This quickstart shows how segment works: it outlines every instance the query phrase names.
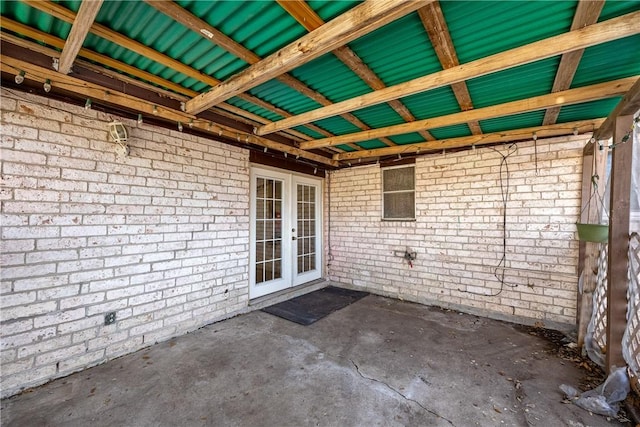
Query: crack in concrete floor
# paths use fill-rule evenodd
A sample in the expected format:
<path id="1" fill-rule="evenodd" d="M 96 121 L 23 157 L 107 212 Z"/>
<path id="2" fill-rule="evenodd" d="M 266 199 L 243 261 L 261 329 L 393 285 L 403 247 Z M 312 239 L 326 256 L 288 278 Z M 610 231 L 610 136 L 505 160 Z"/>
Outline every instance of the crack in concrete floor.
<path id="1" fill-rule="evenodd" d="M 358 375 L 364 379 L 378 383 L 384 386 L 407 401 L 413 402 L 427 412 L 435 416 L 448 422 L 450 425 L 455 427 L 455 425 L 452 421 L 432 410 L 426 407 L 418 401 L 410 398 L 386 382 L 363 374 L 363 373 L 358 365 L 354 360 L 350 359 L 349 360 L 355 368 Z"/>

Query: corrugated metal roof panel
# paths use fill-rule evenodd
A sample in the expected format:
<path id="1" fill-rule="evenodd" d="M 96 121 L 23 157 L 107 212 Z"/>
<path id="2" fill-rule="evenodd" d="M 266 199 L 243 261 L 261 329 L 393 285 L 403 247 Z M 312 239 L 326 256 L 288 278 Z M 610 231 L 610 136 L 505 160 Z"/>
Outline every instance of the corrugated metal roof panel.
<path id="1" fill-rule="evenodd" d="M 353 112 L 354 115 L 368 125 L 373 128 L 389 126 L 404 123 L 404 120 L 400 117 L 396 111 L 392 109 L 387 103 L 376 105 Z"/>
<path id="2" fill-rule="evenodd" d="M 572 82 L 572 87 L 579 87 L 625 77 L 640 75 L 640 35 L 629 37 L 595 46 L 585 49 L 583 56 Z M 615 61 L 611 61 L 612 52 L 615 52 Z"/>
<path id="3" fill-rule="evenodd" d="M 460 63 L 464 63 L 539 40 L 568 31 L 571 25 L 577 1 L 552 1 L 548 2 L 530 1 L 444 1 L 440 2 Z"/>
<path id="4" fill-rule="evenodd" d="M 282 119 L 282 116 L 274 112 L 265 109 L 252 103 L 238 97 L 233 97 L 226 101 L 229 104 L 265 118 L 272 121 L 276 121 Z"/>
<path id="5" fill-rule="evenodd" d="M 467 86 L 471 95 L 475 109 L 541 95 L 548 93 L 552 89 L 560 57 L 554 57 L 544 60 L 524 65 L 473 79 L 467 81 Z"/>
<path id="6" fill-rule="evenodd" d="M 566 106 L 562 107 L 559 114 L 557 122 L 560 123 L 597 118 L 607 117 L 609 113 L 613 110 L 622 97 L 615 97 L 613 98 L 605 99 L 591 102 Z"/>
<path id="7" fill-rule="evenodd" d="M 367 93 L 371 92 L 371 88 L 363 81 L 350 69 L 333 54 L 329 53 L 318 58 L 291 71 L 290 74 L 306 84 L 313 89 L 321 93 L 327 98 L 333 102 L 337 102 Z"/>
<path id="8" fill-rule="evenodd" d="M 0 10 L 3 17 L 9 18 L 55 36 L 62 39 L 66 39 L 71 29 L 71 24 L 62 21 L 55 18 L 48 14 L 35 9 L 21 2 L 13 1 L 0 1 Z"/>
<path id="9" fill-rule="evenodd" d="M 336 147 L 346 152 L 350 152 L 357 151 L 357 150 L 347 145 L 341 145 Z"/>
<path id="10" fill-rule="evenodd" d="M 388 87 L 400 83 L 431 73 L 441 70 L 442 68 L 419 17 L 415 12 L 397 20 L 350 43 L 352 49 L 378 76 Z"/>
<path id="11" fill-rule="evenodd" d="M 409 109 L 418 120 L 429 118 L 444 114 L 452 114 L 460 111 L 460 107 L 450 86 L 443 87 L 403 98 L 401 100 Z"/>
<path id="12" fill-rule="evenodd" d="M 363 0 L 342 0 L 338 1 L 316 0 L 311 0 L 306 3 L 326 22 L 327 22 L 361 3 Z"/>
<path id="13" fill-rule="evenodd" d="M 472 134 L 467 124 L 459 124 L 450 126 L 438 128 L 430 130 L 430 132 L 435 138 L 440 139 L 445 139 L 461 137 L 468 136 Z"/>
<path id="14" fill-rule="evenodd" d="M 359 142 L 357 145 L 366 150 L 374 149 L 387 147 L 387 145 L 382 142 L 378 140 L 369 140 L 367 141 Z"/>
<path id="15" fill-rule="evenodd" d="M 420 142 L 424 142 L 425 138 L 418 133 L 413 132 L 413 133 L 404 134 L 400 135 L 396 135 L 388 138 L 397 144 L 401 145 Z"/>
<path id="16" fill-rule="evenodd" d="M 532 112 L 508 116 L 499 118 L 480 121 L 481 127 L 484 133 L 488 133 L 532 127 L 541 125 L 544 117 L 544 111 L 535 111 Z"/>
<path id="17" fill-rule="evenodd" d="M 177 3 L 201 18 L 237 42 L 241 44 L 259 56 L 266 57 L 283 46 L 290 43 L 305 34 L 305 30 L 283 9 L 276 2 L 266 1 L 212 1 L 182 0 Z"/>
<path id="18" fill-rule="evenodd" d="M 626 14 L 639 10 L 640 6 L 640 2 L 637 0 L 614 0 L 616 1 L 608 0 L 604 5 L 598 20 L 600 22 L 608 20 L 614 17 L 620 16 Z"/>
<path id="19" fill-rule="evenodd" d="M 114 0 L 104 3 L 96 19 L 97 22 L 107 25 L 117 31 L 191 67 L 204 72 L 220 80 L 225 79 L 245 68 L 248 64 L 225 51 L 218 46 L 151 7 L 148 3 Z M 201 91 L 208 89 L 208 85 L 196 81 L 157 63 L 151 66 L 147 60 L 110 42 L 93 36 L 85 41 L 85 47 L 104 53 L 109 52 L 114 58 L 156 74 L 194 90 Z"/>
<path id="20" fill-rule="evenodd" d="M 319 121 L 313 122 L 318 126 L 330 132 L 335 135 L 339 135 L 356 132 L 361 130 L 343 118 L 339 116 L 334 117 L 330 117 Z"/>
<path id="21" fill-rule="evenodd" d="M 254 88 L 249 93 L 271 104 L 281 108 L 290 113 L 297 114 L 320 107 L 321 105 L 278 80 L 270 80 Z"/>

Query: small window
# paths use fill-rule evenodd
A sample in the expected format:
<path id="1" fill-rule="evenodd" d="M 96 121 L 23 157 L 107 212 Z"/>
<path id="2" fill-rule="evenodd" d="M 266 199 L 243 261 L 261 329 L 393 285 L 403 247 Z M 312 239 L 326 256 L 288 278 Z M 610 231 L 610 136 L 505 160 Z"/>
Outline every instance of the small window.
<path id="1" fill-rule="evenodd" d="M 382 170 L 383 208 L 383 220 L 415 220 L 415 166 L 402 166 L 400 167 L 386 168 Z"/>

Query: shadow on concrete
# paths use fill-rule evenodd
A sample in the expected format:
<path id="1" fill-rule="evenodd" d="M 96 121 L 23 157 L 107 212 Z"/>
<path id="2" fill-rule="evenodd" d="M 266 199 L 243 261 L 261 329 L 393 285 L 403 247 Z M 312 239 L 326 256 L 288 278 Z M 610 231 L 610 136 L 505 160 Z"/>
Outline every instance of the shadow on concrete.
<path id="1" fill-rule="evenodd" d="M 579 384 L 584 374 L 575 362 L 558 356 L 557 345 L 512 324 L 371 295 L 306 327 L 257 311 L 202 328 L 196 332 L 167 341 L 2 401 L 2 426 L 337 426 L 607 426 L 620 424 L 563 402 L 559 384 Z"/>

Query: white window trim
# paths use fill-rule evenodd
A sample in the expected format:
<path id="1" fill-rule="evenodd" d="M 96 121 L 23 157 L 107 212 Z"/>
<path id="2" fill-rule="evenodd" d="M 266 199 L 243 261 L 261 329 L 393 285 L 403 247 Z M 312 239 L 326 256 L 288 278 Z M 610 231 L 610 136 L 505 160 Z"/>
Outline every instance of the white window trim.
<path id="1" fill-rule="evenodd" d="M 416 196 L 415 198 L 416 190 L 416 169 L 415 164 L 405 164 L 396 166 L 382 167 L 380 176 L 381 182 L 381 217 L 382 221 L 416 221 Z M 413 217 L 393 218 L 385 218 L 385 194 L 398 194 L 400 193 L 413 193 L 414 195 Z M 401 169 L 403 168 L 412 168 L 414 176 L 414 185 L 412 190 L 406 190 L 384 191 L 384 171 L 392 169 Z"/>

